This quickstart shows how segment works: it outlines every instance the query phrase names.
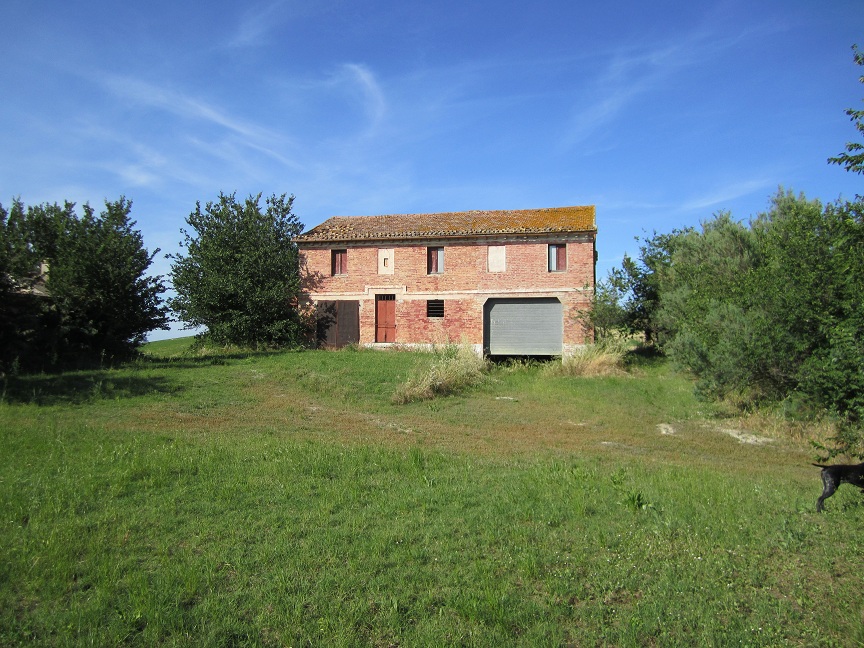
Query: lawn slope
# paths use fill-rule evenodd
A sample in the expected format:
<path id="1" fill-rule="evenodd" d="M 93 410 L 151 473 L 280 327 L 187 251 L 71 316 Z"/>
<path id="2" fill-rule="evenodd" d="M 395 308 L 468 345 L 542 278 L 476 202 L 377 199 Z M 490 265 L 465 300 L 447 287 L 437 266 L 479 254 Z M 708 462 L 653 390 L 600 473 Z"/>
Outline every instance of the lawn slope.
<path id="1" fill-rule="evenodd" d="M 753 438 L 734 421 L 693 398 L 689 382 L 662 365 L 640 367 L 630 375 L 591 379 L 548 376 L 537 367 L 495 368 L 481 385 L 460 395 L 404 405 L 392 403 L 393 391 L 431 358 L 408 352 L 191 353 L 176 342 L 153 344 L 146 359 L 122 369 L 20 378 L 4 387 L 0 416 L 0 642 L 5 645 L 552 645 L 860 645 L 864 638 L 861 595 L 863 506 L 856 490 L 844 485 L 827 503 L 826 515 L 813 513 L 820 486 L 806 445 L 786 438 Z"/>

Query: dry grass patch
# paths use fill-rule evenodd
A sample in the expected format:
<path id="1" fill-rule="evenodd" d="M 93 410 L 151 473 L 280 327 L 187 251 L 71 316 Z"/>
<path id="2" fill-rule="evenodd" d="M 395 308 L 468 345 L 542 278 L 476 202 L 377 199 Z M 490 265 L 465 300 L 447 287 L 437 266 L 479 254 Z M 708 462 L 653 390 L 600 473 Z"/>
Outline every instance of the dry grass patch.
<path id="1" fill-rule="evenodd" d="M 488 371 L 488 361 L 479 355 L 468 345 L 448 345 L 433 351 L 433 359 L 430 365 L 422 364 L 410 375 L 406 381 L 397 387 L 392 399 L 394 403 L 400 404 L 431 399 L 456 393 L 466 388 L 480 384 Z"/>
<path id="2" fill-rule="evenodd" d="M 828 417 L 824 417 L 818 420 L 792 420 L 778 411 L 765 408 L 737 416 L 737 427 L 763 437 L 774 439 L 784 439 L 816 448 L 828 448 L 833 447 L 838 433 L 837 423 Z"/>
<path id="3" fill-rule="evenodd" d="M 623 375 L 627 373 L 624 367 L 624 359 L 629 349 L 629 344 L 618 340 L 583 346 L 570 355 L 563 357 L 561 363 L 553 363 L 548 365 L 545 370 L 549 376 L 558 376 L 589 377 Z"/>

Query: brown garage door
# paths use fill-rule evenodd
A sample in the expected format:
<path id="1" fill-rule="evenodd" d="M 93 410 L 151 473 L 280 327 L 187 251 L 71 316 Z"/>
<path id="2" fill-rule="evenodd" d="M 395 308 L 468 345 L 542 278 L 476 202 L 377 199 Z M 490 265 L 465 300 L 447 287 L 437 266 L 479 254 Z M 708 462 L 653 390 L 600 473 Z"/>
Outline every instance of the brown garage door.
<path id="1" fill-rule="evenodd" d="M 359 343 L 359 300 L 340 300 L 338 301 L 322 301 L 317 303 L 318 327 L 318 340 L 320 344 L 327 347 L 340 348 L 350 344 Z"/>

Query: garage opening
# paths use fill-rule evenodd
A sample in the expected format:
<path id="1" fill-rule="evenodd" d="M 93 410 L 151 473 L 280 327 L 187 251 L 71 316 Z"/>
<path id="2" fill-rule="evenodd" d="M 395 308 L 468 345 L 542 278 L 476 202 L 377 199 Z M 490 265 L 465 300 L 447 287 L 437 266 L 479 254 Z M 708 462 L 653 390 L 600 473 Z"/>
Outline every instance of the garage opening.
<path id="1" fill-rule="evenodd" d="M 321 301 L 316 304 L 317 326 L 317 336 L 319 346 L 330 348 L 339 348 L 352 344 L 358 344 L 360 338 L 359 315 L 359 300 L 340 300 L 338 301 Z"/>
<path id="2" fill-rule="evenodd" d="M 505 299 L 489 299 L 484 305 L 484 354 L 491 356 L 561 356 L 563 351 L 563 310 L 561 302 L 556 298 L 523 298 Z"/>

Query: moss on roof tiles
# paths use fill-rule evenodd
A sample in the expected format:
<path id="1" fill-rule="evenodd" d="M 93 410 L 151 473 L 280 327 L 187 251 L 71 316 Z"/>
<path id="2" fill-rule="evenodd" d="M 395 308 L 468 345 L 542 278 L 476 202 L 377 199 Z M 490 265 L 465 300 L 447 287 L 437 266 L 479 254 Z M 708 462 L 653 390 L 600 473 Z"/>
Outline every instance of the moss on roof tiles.
<path id="1" fill-rule="evenodd" d="M 299 242 L 315 242 L 361 240 L 405 239 L 491 235 L 596 232 L 595 209 L 594 205 L 522 210 L 469 211 L 463 212 L 347 217 L 333 217 L 295 239 Z"/>

